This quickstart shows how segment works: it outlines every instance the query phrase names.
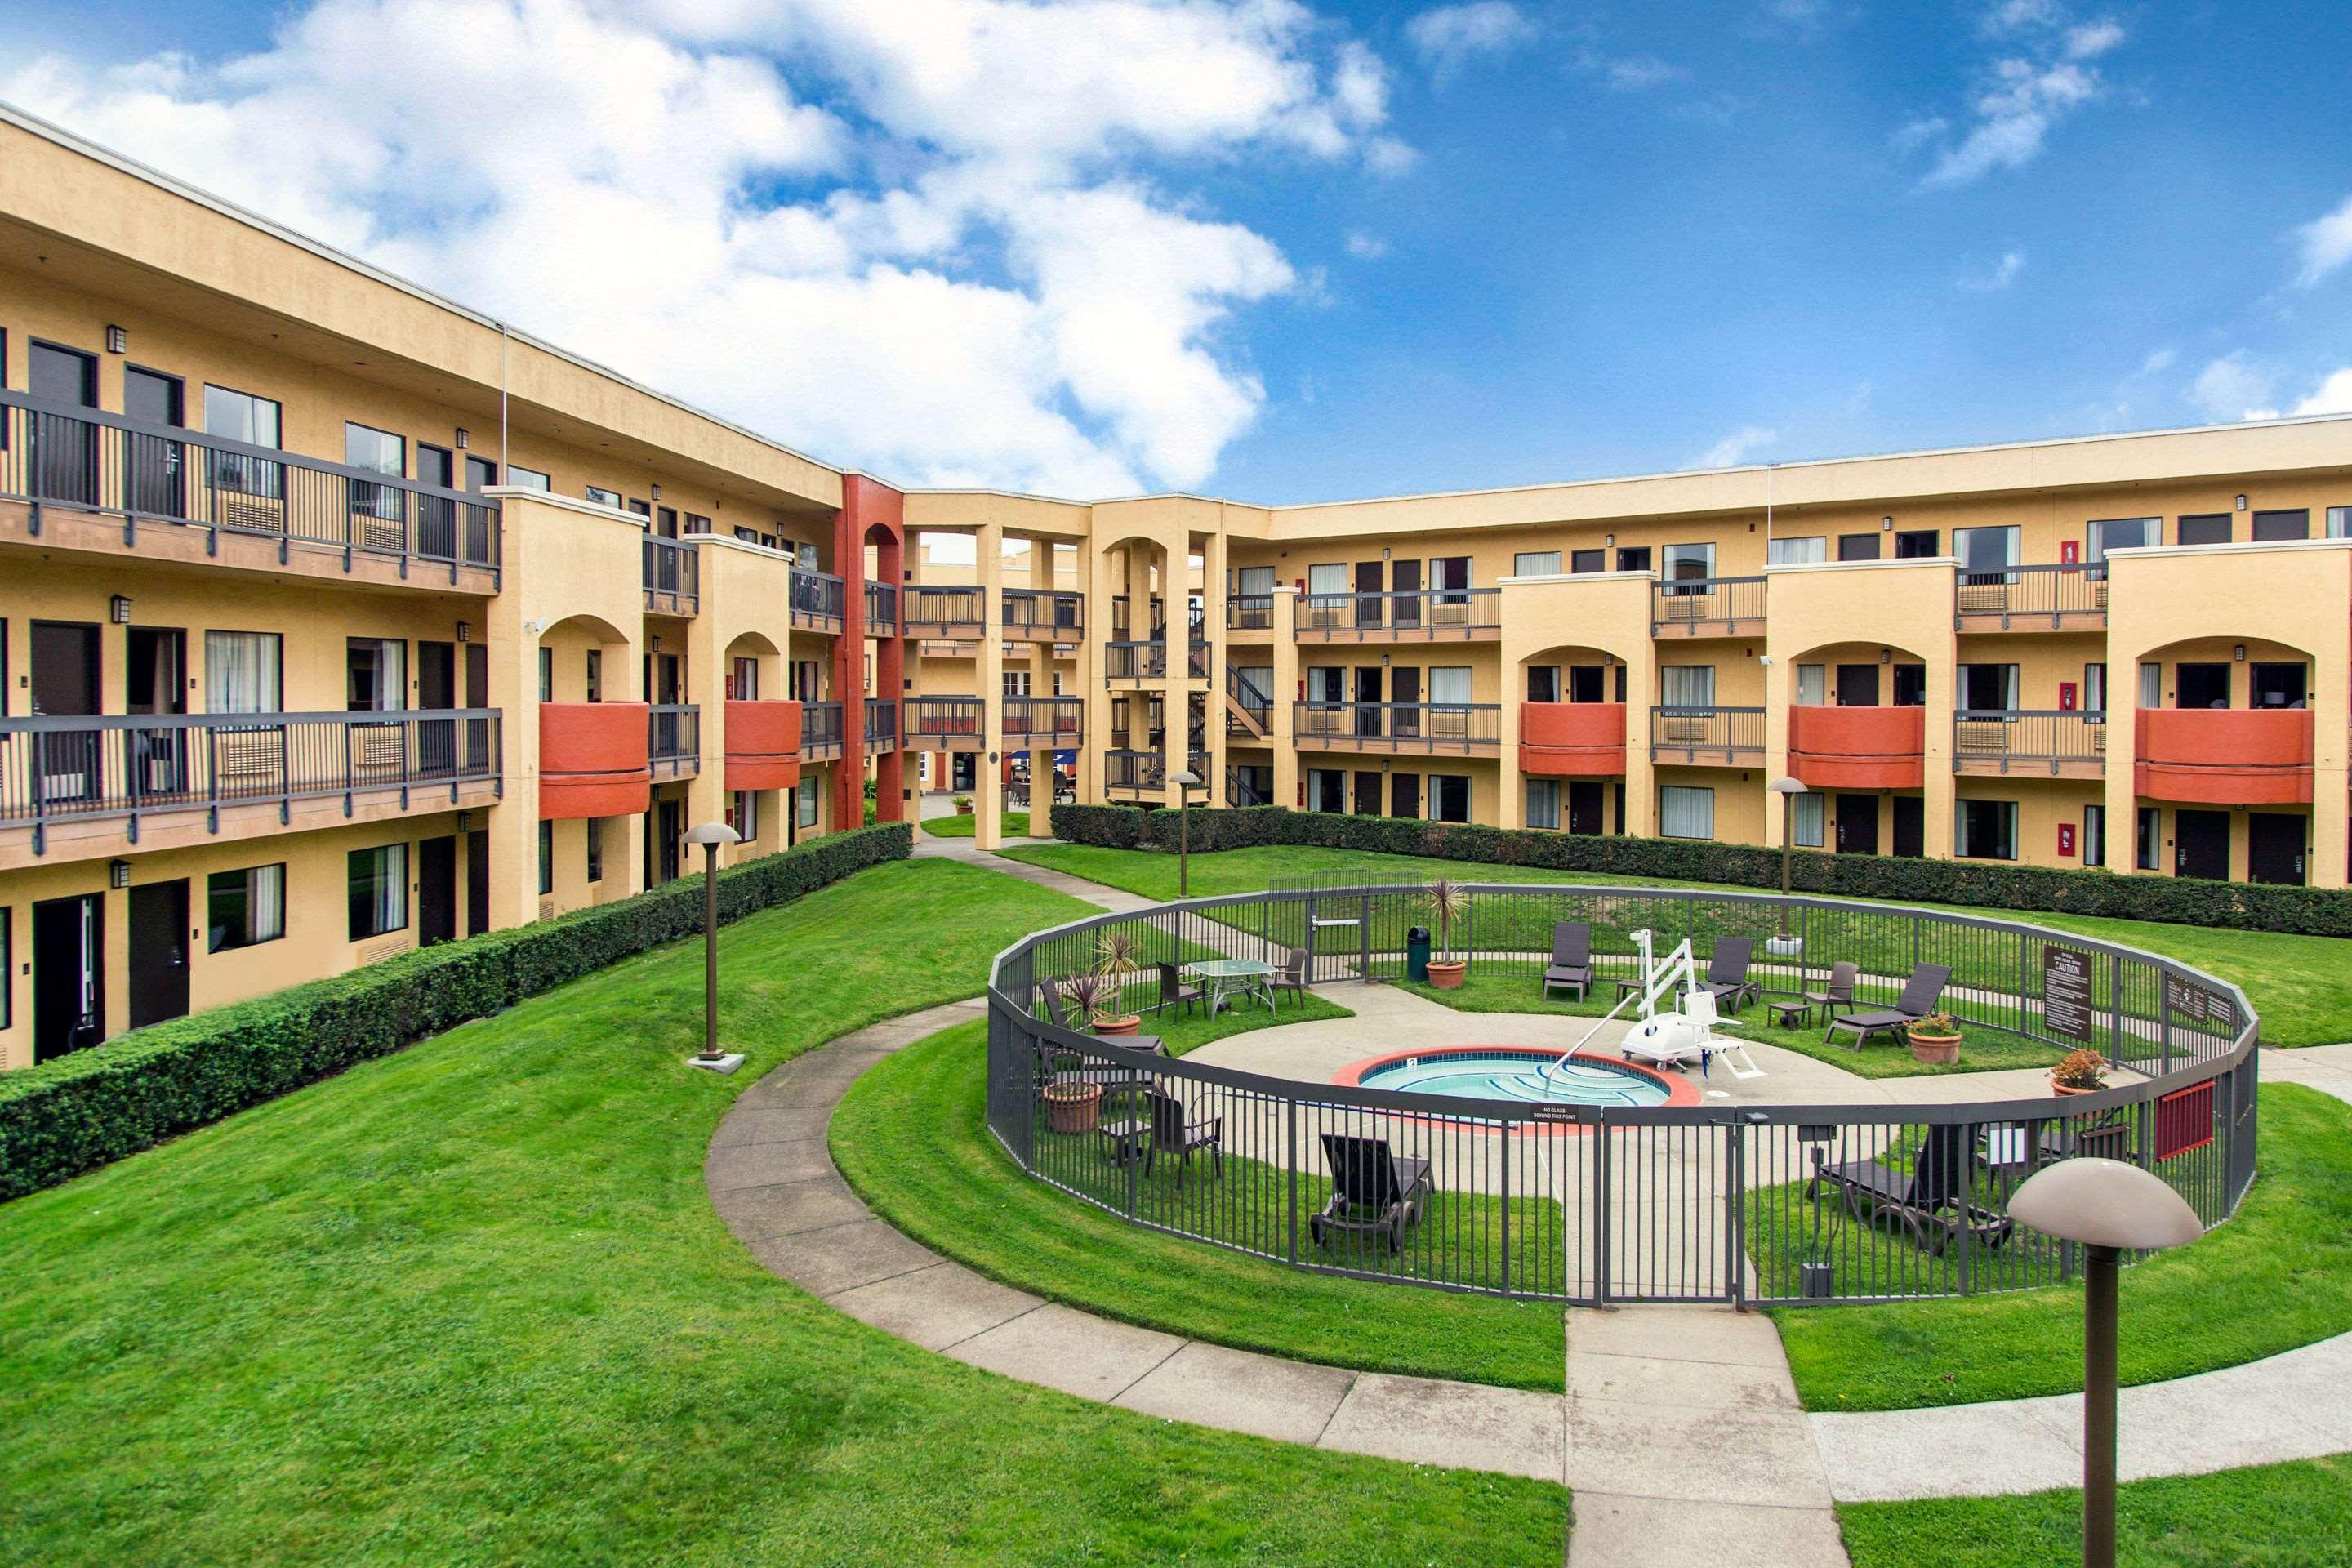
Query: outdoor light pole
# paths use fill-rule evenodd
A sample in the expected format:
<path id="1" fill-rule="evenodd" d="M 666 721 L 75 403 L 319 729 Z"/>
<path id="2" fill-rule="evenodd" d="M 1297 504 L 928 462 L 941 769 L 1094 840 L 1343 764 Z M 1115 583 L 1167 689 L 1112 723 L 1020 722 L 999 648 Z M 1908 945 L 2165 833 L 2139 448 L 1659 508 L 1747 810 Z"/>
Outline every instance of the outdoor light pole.
<path id="1" fill-rule="evenodd" d="M 1770 792 L 1780 795 L 1783 803 L 1781 871 L 1780 891 L 1783 901 L 1780 908 L 1780 932 L 1782 937 L 1789 935 L 1789 916 L 1787 901 L 1791 890 L 1791 873 L 1793 801 L 1798 795 L 1811 793 L 1807 785 L 1793 776 L 1784 776 L 1775 780 L 1768 786 Z"/>
<path id="2" fill-rule="evenodd" d="M 1189 897 L 1189 791 L 1203 782 L 1198 774 L 1188 768 L 1176 772 L 1172 778 L 1180 789 L 1180 899 Z"/>
<path id="3" fill-rule="evenodd" d="M 2203 1225 L 2190 1205 L 2163 1180 L 2140 1167 L 2108 1159 L 2075 1157 L 2045 1167 L 2018 1187 L 2007 1206 L 2015 1220 L 2051 1236 L 2085 1247 L 2085 1298 L 2083 1511 L 2083 1562 L 2085 1568 L 2115 1568 L 2116 1542 L 2118 1266 L 2124 1250 L 2155 1250 L 2189 1244 L 2202 1236 Z"/>
<path id="4" fill-rule="evenodd" d="M 706 1011 L 705 1042 L 698 1058 L 705 1061 L 717 1061 L 722 1055 L 718 1043 L 718 902 L 715 858 L 719 846 L 740 843 L 739 832 L 723 822 L 706 822 L 691 827 L 686 835 L 687 842 L 702 846 L 705 860 Z"/>

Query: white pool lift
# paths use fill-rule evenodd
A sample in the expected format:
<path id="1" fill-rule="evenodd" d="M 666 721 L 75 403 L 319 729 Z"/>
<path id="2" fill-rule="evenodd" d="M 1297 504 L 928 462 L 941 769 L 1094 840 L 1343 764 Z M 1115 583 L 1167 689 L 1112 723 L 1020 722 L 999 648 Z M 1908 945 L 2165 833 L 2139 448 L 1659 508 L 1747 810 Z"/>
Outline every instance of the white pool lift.
<path id="1" fill-rule="evenodd" d="M 1765 1075 L 1753 1060 L 1745 1042 L 1714 1033 L 1718 1019 L 1715 996 L 1702 985 L 1691 942 L 1684 940 L 1661 961 L 1654 955 L 1654 932 L 1643 928 L 1632 933 L 1641 958 L 1643 982 L 1639 990 L 1628 993 L 1606 1016 L 1595 1022 L 1569 1051 L 1531 1077 L 1546 1089 L 1606 1024 L 1632 1004 L 1639 1003 L 1640 1019 L 1619 1047 L 1625 1058 L 1660 1068 L 1685 1069 L 1696 1063 L 1705 1078 L 1718 1058 L 1736 1079 L 1753 1079 Z M 1668 1010 L 1660 1012 L 1660 1003 L 1672 1000 Z"/>

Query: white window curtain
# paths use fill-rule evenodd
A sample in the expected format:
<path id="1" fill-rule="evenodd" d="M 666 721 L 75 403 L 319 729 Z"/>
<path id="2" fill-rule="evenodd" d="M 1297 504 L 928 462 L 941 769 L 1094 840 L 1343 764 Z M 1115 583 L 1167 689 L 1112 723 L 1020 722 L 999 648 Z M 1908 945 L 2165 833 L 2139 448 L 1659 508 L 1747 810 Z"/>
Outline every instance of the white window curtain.
<path id="1" fill-rule="evenodd" d="M 1471 700 L 1472 682 L 1470 667 L 1434 667 L 1428 670 L 1428 701 L 1439 704 L 1466 704 Z"/>
<path id="2" fill-rule="evenodd" d="M 1715 706 L 1716 671 L 1714 666 L 1666 666 L 1662 668 L 1662 691 L 1664 706 L 1671 708 L 1707 709 Z"/>
<path id="3" fill-rule="evenodd" d="M 2326 537 L 2332 539 L 2352 538 L 2352 506 L 2332 506 L 2326 509 Z"/>
<path id="4" fill-rule="evenodd" d="M 1519 576 L 1551 575 L 1559 574 L 1561 566 L 1561 552 L 1558 551 L 1516 552 L 1514 560 L 1514 574 Z"/>
<path id="5" fill-rule="evenodd" d="M 1822 847 L 1825 841 L 1825 797 L 1818 792 L 1810 792 L 1792 796 L 1792 839 L 1795 846 L 1805 847 Z"/>
<path id="6" fill-rule="evenodd" d="M 1261 596 L 1271 595 L 1275 586 L 1275 569 L 1271 566 L 1241 567 L 1236 574 L 1236 592 L 1242 595 Z"/>
<path id="7" fill-rule="evenodd" d="M 1801 664 L 1796 667 L 1796 703 L 1805 705 L 1823 705 L 1826 701 L 1826 666 L 1819 663 Z"/>
<path id="8" fill-rule="evenodd" d="M 405 669 L 406 643 L 401 640 L 352 638 L 348 641 L 351 671 L 349 706 L 352 710 L 392 710 L 404 709 L 407 684 Z"/>
<path id="9" fill-rule="evenodd" d="M 1268 667 L 1234 666 L 1232 671 L 1237 696 L 1244 706 L 1262 707 L 1271 705 L 1272 669 Z"/>
<path id="10" fill-rule="evenodd" d="M 406 925 L 407 845 L 395 844 L 353 853 L 354 885 L 351 898 L 353 941 L 404 929 Z"/>
<path id="11" fill-rule="evenodd" d="M 248 923 L 251 941 L 257 942 L 277 940 L 284 934 L 284 863 L 254 868 L 250 873 Z"/>
<path id="12" fill-rule="evenodd" d="M 1527 826 L 1531 828 L 1556 829 L 1559 826 L 1559 788 L 1558 781 L 1551 779 L 1529 779 L 1527 783 Z"/>
<path id="13" fill-rule="evenodd" d="M 2103 663 L 2085 665 L 2082 699 L 2082 706 L 2085 711 L 2095 714 L 2104 713 L 2106 708 L 2106 694 L 2105 689 L 2106 666 Z"/>
<path id="14" fill-rule="evenodd" d="M 2083 843 L 2081 847 L 2082 864 L 2087 868 L 2104 867 L 2106 863 L 2105 852 L 2105 806 L 2094 805 L 2084 806 L 2082 826 Z"/>
<path id="15" fill-rule="evenodd" d="M 1350 586 L 1348 567 L 1343 563 L 1309 565 L 1307 590 L 1313 595 L 1349 593 Z"/>
<path id="16" fill-rule="evenodd" d="M 1776 538 L 1768 542 L 1768 564 L 1795 564 L 1825 563 L 1827 559 L 1827 535 Z"/>
<path id="17" fill-rule="evenodd" d="M 1660 832 L 1665 837 L 1705 839 L 1713 838 L 1715 793 L 1713 788 L 1667 785 L 1660 788 Z"/>
<path id="18" fill-rule="evenodd" d="M 205 635 L 205 676 L 208 710 L 216 713 L 256 713 L 279 710 L 281 703 L 281 637 L 278 634 L 209 631 Z"/>
<path id="19" fill-rule="evenodd" d="M 2144 661 L 2139 666 L 2138 708 L 2151 709 L 2161 707 L 2162 679 L 2162 664 L 2157 661 Z"/>

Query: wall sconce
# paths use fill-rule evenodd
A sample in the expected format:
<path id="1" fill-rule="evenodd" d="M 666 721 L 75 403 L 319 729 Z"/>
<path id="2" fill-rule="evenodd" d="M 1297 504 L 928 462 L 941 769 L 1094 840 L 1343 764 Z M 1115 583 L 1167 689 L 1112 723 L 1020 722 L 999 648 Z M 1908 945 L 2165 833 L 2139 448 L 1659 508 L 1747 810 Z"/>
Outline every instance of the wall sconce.
<path id="1" fill-rule="evenodd" d="M 2235 496 L 2234 500 L 2234 509 L 2238 511 L 2246 511 L 2248 505 L 2248 497 L 2242 493 Z"/>
<path id="2" fill-rule="evenodd" d="M 131 617 L 131 601 L 124 595 L 118 594 L 110 598 L 110 618 L 115 624 L 128 624 Z"/>
<path id="3" fill-rule="evenodd" d="M 1891 531 L 1894 525 L 1894 518 L 1890 515 L 1882 517 L 1882 531 Z"/>
<path id="4" fill-rule="evenodd" d="M 1381 666 L 1385 668 L 1390 665 L 1390 655 L 1382 654 L 1381 660 Z"/>
<path id="5" fill-rule="evenodd" d="M 126 889 L 130 886 L 131 866 L 129 860 L 118 858 L 109 861 L 109 886 L 118 889 Z"/>
<path id="6" fill-rule="evenodd" d="M 652 649 L 658 650 L 662 647 L 662 638 L 656 636 L 650 638 L 650 646 Z"/>
<path id="7" fill-rule="evenodd" d="M 2244 644 L 2241 643 L 2233 646 L 2233 660 L 2243 663 L 2246 658 L 2246 649 Z"/>
<path id="8" fill-rule="evenodd" d="M 1882 647 L 1879 658 L 1882 665 L 1891 664 L 1891 649 Z"/>
<path id="9" fill-rule="evenodd" d="M 122 326 L 109 324 L 105 330 L 106 345 L 109 353 L 116 354 L 127 353 L 127 331 Z"/>
<path id="10" fill-rule="evenodd" d="M 650 486 L 651 500 L 658 500 L 662 499 L 662 487 L 656 483 Z"/>
<path id="11" fill-rule="evenodd" d="M 1615 543 L 1615 537 L 1613 533 L 1606 533 L 1604 537 L 1604 547 L 1613 547 Z"/>
<path id="12" fill-rule="evenodd" d="M 457 826 L 460 831 L 470 831 L 471 826 L 472 815 L 470 811 L 461 811 L 457 816 Z"/>
<path id="13" fill-rule="evenodd" d="M 1391 549 L 1388 547 L 1383 547 L 1381 552 L 1381 560 L 1386 561 L 1391 560 Z"/>
<path id="14" fill-rule="evenodd" d="M 471 630 L 470 622 L 460 621 L 456 624 L 456 640 L 460 644 L 466 644 L 470 642 Z"/>
<path id="15" fill-rule="evenodd" d="M 455 431 L 455 442 L 457 448 L 466 450 L 469 446 L 469 433 L 467 429 L 460 427 Z"/>

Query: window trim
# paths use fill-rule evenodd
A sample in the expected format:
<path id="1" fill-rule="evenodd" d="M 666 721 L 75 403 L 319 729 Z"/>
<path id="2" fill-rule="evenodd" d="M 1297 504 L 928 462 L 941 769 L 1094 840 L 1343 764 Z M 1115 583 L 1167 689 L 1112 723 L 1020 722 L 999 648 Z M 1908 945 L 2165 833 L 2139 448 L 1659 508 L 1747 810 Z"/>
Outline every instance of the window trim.
<path id="1" fill-rule="evenodd" d="M 205 878 L 205 936 L 207 954 L 234 952 L 285 939 L 286 931 L 286 882 L 287 862 L 278 862 L 211 872 Z M 265 871 L 277 873 L 276 931 L 261 935 L 247 934 L 234 942 L 220 942 L 212 907 L 217 883 L 226 878 L 245 878 L 245 930 L 249 934 L 253 931 L 256 903 L 251 879 Z"/>

